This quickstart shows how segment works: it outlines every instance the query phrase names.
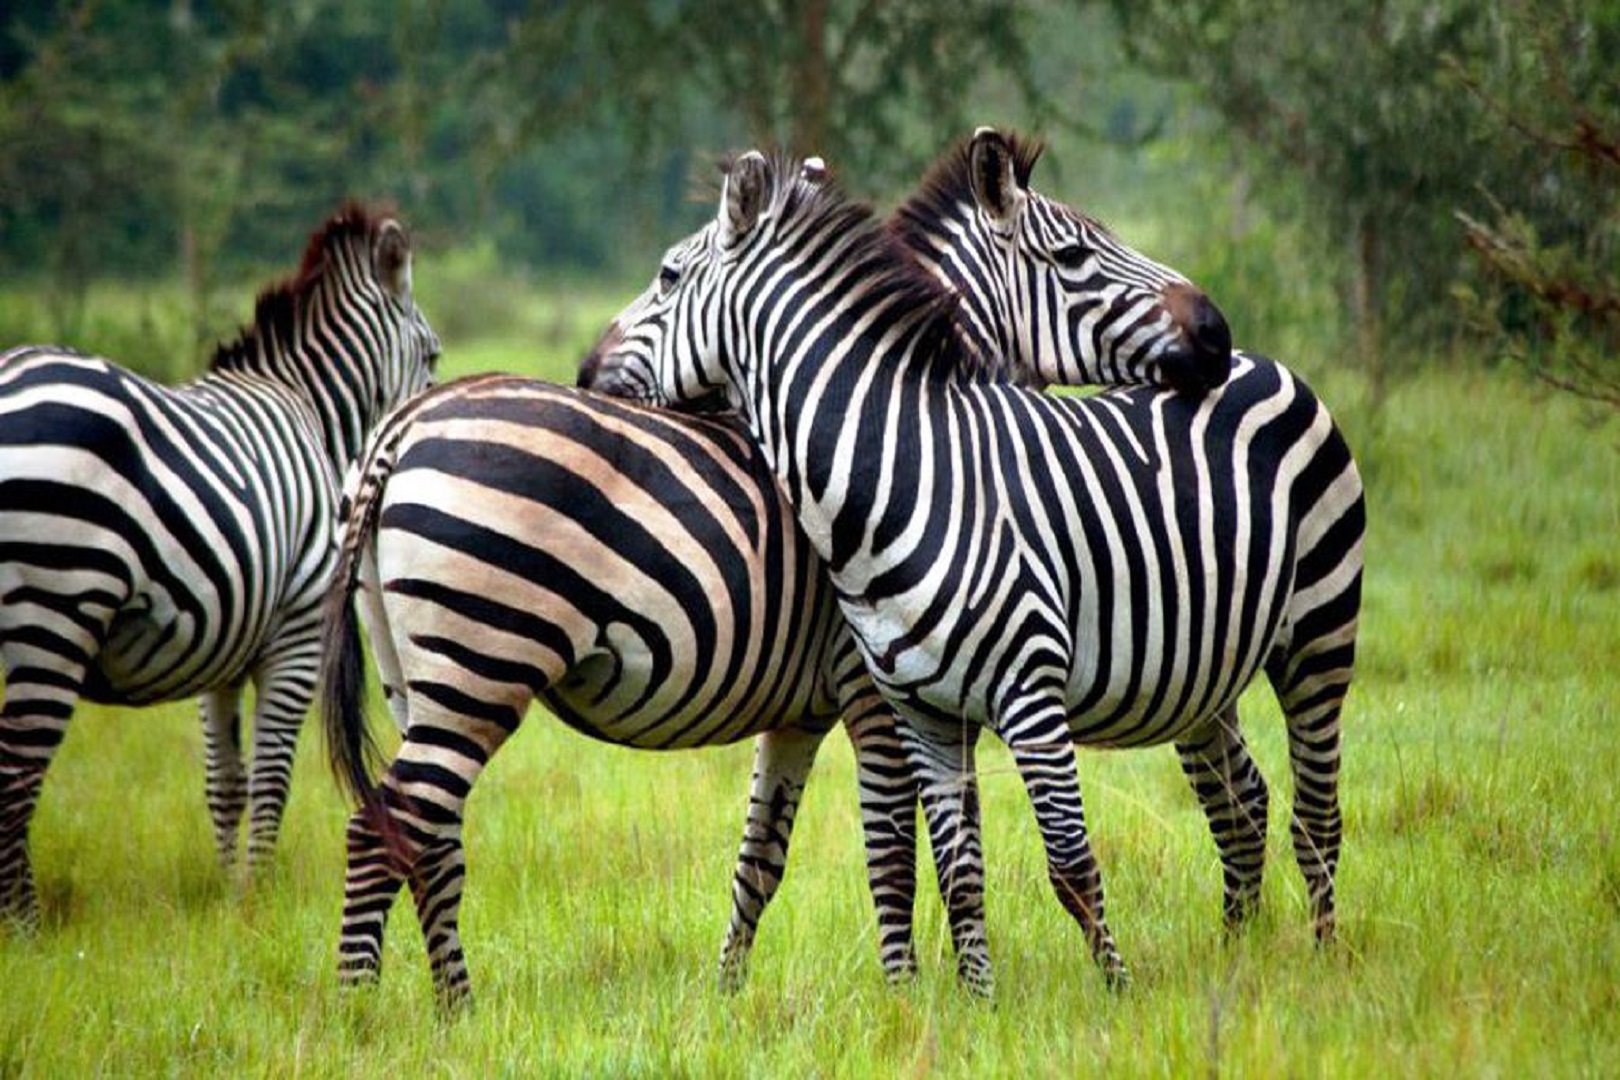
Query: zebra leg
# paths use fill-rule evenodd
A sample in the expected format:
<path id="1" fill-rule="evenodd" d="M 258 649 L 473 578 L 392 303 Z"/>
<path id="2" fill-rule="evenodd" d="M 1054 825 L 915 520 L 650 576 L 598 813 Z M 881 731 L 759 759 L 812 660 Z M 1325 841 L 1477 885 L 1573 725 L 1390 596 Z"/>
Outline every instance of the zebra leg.
<path id="1" fill-rule="evenodd" d="M 484 767 L 518 725 L 531 693 L 527 687 L 507 688 L 501 699 L 475 698 L 467 692 L 424 679 L 410 683 L 411 726 L 381 784 L 393 835 L 383 837 L 400 858 L 414 897 L 439 1004 L 448 1012 L 465 1006 L 470 998 L 470 980 L 459 936 L 459 910 L 466 870 L 461 837 L 465 801 Z M 436 699 L 442 695 L 457 703 L 455 710 L 441 705 Z"/>
<path id="2" fill-rule="evenodd" d="M 0 709 L 0 924 L 12 924 L 28 933 L 37 929 L 41 915 L 28 849 L 28 832 L 48 766 L 62 740 L 80 692 L 92 641 L 67 641 L 52 633 L 36 643 L 19 634 L 0 644 L 0 655 L 5 668 L 4 705 Z"/>
<path id="3" fill-rule="evenodd" d="M 1350 669 L 1343 653 L 1330 651 L 1314 658 L 1310 656 L 1267 670 L 1285 713 L 1294 786 L 1291 832 L 1296 860 L 1306 881 L 1316 937 L 1320 943 L 1330 942 L 1336 934 L 1335 881 L 1342 836 L 1342 818 L 1338 795 L 1340 759 L 1340 712 L 1349 683 Z"/>
<path id="4" fill-rule="evenodd" d="M 1080 924 L 1094 958 L 1111 988 L 1119 989 L 1128 984 L 1128 973 L 1106 923 L 1100 871 L 1087 834 L 1073 744 L 1061 705 L 1021 721 L 1009 714 L 1005 736 L 1031 801 L 1046 850 L 1050 880 L 1061 904 Z"/>
<path id="5" fill-rule="evenodd" d="M 280 651 L 275 662 L 262 668 L 255 677 L 256 699 L 253 751 L 248 793 L 249 805 L 248 868 L 251 876 L 266 867 L 276 844 L 288 796 L 298 733 L 313 698 L 319 659 L 318 640 L 312 639 L 301 646 Z"/>
<path id="6" fill-rule="evenodd" d="M 206 797 L 215 834 L 218 857 L 222 868 L 228 873 L 235 864 L 239 828 L 247 800 L 248 782 L 241 751 L 240 683 L 207 691 L 201 698 L 200 707 L 206 750 Z"/>
<path id="7" fill-rule="evenodd" d="M 347 866 L 345 880 L 345 895 L 339 945 L 339 980 L 344 986 L 375 982 L 380 974 L 383 938 L 389 913 L 405 877 L 401 852 L 391 851 L 378 827 L 378 819 L 373 815 L 389 813 L 383 806 L 375 808 L 361 807 L 350 818 L 346 832 Z"/>
<path id="8" fill-rule="evenodd" d="M 975 750 L 980 727 L 965 723 L 944 723 L 915 719 L 898 723 L 916 776 L 936 866 L 939 888 L 945 900 L 961 983 L 972 993 L 985 997 L 993 996 L 994 979 L 985 930 L 984 903 L 984 868 L 981 844 Z"/>
<path id="9" fill-rule="evenodd" d="M 825 733 L 789 727 L 767 731 L 757 738 L 748 814 L 734 872 L 732 913 L 719 961 L 719 986 L 724 993 L 739 990 L 746 978 L 748 959 L 760 918 L 776 892 L 785 873 L 790 837 L 803 789 Z"/>
<path id="10" fill-rule="evenodd" d="M 1235 703 L 1217 715 L 1206 731 L 1176 744 L 1182 767 L 1203 808 L 1220 855 L 1224 880 L 1223 910 L 1227 929 L 1236 930 L 1251 916 L 1258 904 L 1265 855 L 1268 803 L 1268 789 L 1242 737 Z"/>
<path id="11" fill-rule="evenodd" d="M 873 688 L 876 711 L 852 712 L 846 708 L 846 728 L 855 753 L 869 885 L 878 923 L 880 962 L 891 985 L 914 978 L 917 970 L 913 939 L 913 924 L 916 889 L 916 826 L 919 789 L 892 713 Z"/>

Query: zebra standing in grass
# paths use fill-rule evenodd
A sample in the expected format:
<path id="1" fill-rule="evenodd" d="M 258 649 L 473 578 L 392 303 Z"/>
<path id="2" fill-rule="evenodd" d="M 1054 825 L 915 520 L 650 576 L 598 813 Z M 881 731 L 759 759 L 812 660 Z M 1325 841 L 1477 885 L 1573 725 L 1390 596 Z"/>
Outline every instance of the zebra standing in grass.
<path id="1" fill-rule="evenodd" d="M 357 484 L 330 618 L 326 716 L 335 767 L 363 804 L 352 820 L 340 967 L 348 981 L 376 977 L 386 914 L 401 881 L 412 882 L 440 997 L 459 1002 L 470 986 L 456 928 L 462 880 L 460 825 L 464 801 L 476 778 L 535 697 L 579 729 L 607 741 L 657 750 L 732 741 L 762 731 L 721 966 L 723 984 L 739 981 L 760 914 L 782 878 L 797 803 L 821 737 L 841 713 L 855 745 L 882 960 L 892 976 L 910 970 L 916 791 L 893 727 L 838 614 L 827 579 L 762 462 L 734 422 L 668 414 L 514 377 L 483 377 L 448 384 L 415 401 L 380 428 Z M 1166 310 L 1171 304 L 1220 319 L 1182 278 L 1137 256 L 1132 276 L 1117 285 L 1132 316 L 1119 333 L 1091 331 L 1041 343 L 1040 354 L 1064 356 L 1071 370 L 1098 368 L 1069 351 L 1132 348 L 1130 363 L 1109 358 L 1115 370 L 1163 382 L 1198 370 L 1223 372 L 1230 355 L 1204 356 L 1207 343 Z M 404 744 L 377 788 L 365 760 L 360 663 L 351 596 L 362 581 L 361 603 Z M 1049 251 L 1035 244 L 1020 255 L 1030 275 L 1057 284 Z M 957 832 L 935 822 L 936 838 Z"/>
<path id="2" fill-rule="evenodd" d="M 99 358 L 54 348 L 25 346 L 0 356 L 0 656 L 5 668 L 5 699 L 0 714 L 0 914 L 33 926 L 39 911 L 27 847 L 27 831 L 47 767 L 79 699 L 139 706 L 201 694 L 208 762 L 207 794 L 221 859 L 233 862 L 239 823 L 249 803 L 249 866 L 271 851 L 285 804 L 297 732 L 311 701 L 319 662 L 320 605 L 335 561 L 339 479 L 380 414 L 427 384 L 439 343 L 411 297 L 410 242 L 399 221 L 349 205 L 312 237 L 297 278 L 260 296 L 252 323 L 237 342 L 218 348 L 209 373 L 184 387 L 166 389 Z M 241 764 L 239 700 L 249 679 L 256 691 L 251 776 Z"/>
<path id="3" fill-rule="evenodd" d="M 991 727 L 1011 748 L 1046 843 L 1049 876 L 1112 984 L 1126 973 L 1105 918 L 1100 875 L 1086 832 L 1074 759 L 1076 743 L 1119 747 L 1176 741 L 1224 849 L 1230 909 L 1247 905 L 1263 851 L 1265 788 L 1242 746 L 1234 709 L 1240 690 L 1264 666 L 1286 713 L 1295 785 L 1293 836 L 1320 938 L 1332 937 L 1340 826 L 1337 791 L 1340 707 L 1350 679 L 1359 602 L 1364 504 L 1358 471 L 1326 408 L 1286 369 L 1257 357 L 1243 357 L 1226 383 L 1200 401 L 1137 389 L 1079 401 L 1050 398 L 964 369 L 955 298 L 860 207 L 753 152 L 729 168 L 715 221 L 669 250 L 654 282 L 613 324 L 604 361 L 666 402 L 723 390 L 738 409 L 835 582 L 843 610 L 874 678 L 901 715 L 912 758 L 933 795 L 971 826 L 973 743 L 979 726 Z M 1100 266 L 1083 255 L 1059 266 L 1078 281 Z M 970 981 L 989 957 L 964 959 Z"/>

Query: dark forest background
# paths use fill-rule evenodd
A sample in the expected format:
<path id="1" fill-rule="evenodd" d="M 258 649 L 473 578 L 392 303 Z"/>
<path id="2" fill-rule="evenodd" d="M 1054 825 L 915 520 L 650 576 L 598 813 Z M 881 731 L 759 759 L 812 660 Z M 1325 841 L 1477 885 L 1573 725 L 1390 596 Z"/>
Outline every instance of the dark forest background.
<path id="1" fill-rule="evenodd" d="M 246 292 L 291 268 L 303 238 L 345 195 L 393 201 L 466 299 L 446 304 L 488 330 L 491 295 L 593 283 L 630 291 L 659 248 L 709 212 L 691 196 L 724 150 L 764 144 L 823 154 L 853 191 L 889 205 L 944 148 L 982 122 L 1014 127 L 1048 139 L 1039 185 L 1115 221 L 1130 242 L 1191 272 L 1226 306 L 1243 343 L 1278 349 L 1301 323 L 1339 360 L 1364 367 L 1375 390 L 1404 369 L 1464 353 L 1486 364 L 1509 359 L 1591 399 L 1620 404 L 1620 3 L 1176 0 L 686 2 L 682 0 L 161 2 L 11 0 L 0 28 L 0 333 L 100 347 L 96 293 L 105 283 L 157 291 L 121 344 L 129 362 L 181 350 L 161 373 L 182 375 L 243 316 Z"/>

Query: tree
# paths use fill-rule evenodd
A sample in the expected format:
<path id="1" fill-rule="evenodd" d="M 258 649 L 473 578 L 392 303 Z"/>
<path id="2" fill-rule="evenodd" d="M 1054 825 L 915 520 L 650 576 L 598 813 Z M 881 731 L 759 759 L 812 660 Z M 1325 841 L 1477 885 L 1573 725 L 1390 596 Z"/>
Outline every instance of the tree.
<path id="1" fill-rule="evenodd" d="M 1327 0 L 1114 0 L 1130 52 L 1138 61 L 1168 76 L 1188 79 L 1225 124 L 1258 159 L 1247 167 L 1257 178 L 1251 189 L 1265 198 L 1265 171 L 1285 170 L 1302 176 L 1308 225 L 1344 253 L 1341 283 L 1376 398 L 1387 375 L 1391 343 L 1423 347 L 1447 334 L 1455 318 L 1448 291 L 1467 263 L 1453 214 L 1486 187 L 1513 193 L 1532 171 L 1534 151 L 1493 141 L 1478 108 L 1444 73 L 1441 56 L 1489 57 L 1504 44 L 1501 5 L 1397 0 L 1348 5 Z"/>
<path id="2" fill-rule="evenodd" d="M 982 76 L 993 72 L 1012 80 L 1036 120 L 1055 115 L 1040 88 L 1030 77 L 1026 6 L 1007 0 L 961 0 L 945 6 L 924 0 L 767 0 L 761 3 L 710 3 L 691 0 L 564 0 L 531 11 L 516 21 L 508 50 L 491 64 L 517 120 L 515 141 L 525 142 L 588 120 L 621 122 L 640 146 L 688 145 L 694 135 L 720 138 L 731 145 L 782 146 L 799 153 L 818 153 L 877 182 L 898 177 L 909 179 L 940 150 L 942 130 L 957 136 L 971 130 L 963 110 Z M 718 108 L 719 130 L 704 126 Z"/>
<path id="3" fill-rule="evenodd" d="M 1492 65 L 1475 58 L 1450 58 L 1449 67 L 1505 139 L 1534 148 L 1542 165 L 1529 188 L 1513 192 L 1511 205 L 1491 191 L 1480 192 L 1488 213 L 1459 211 L 1458 218 L 1485 279 L 1480 288 L 1465 284 L 1458 291 L 1474 321 L 1535 374 L 1559 388 L 1620 410 L 1620 84 L 1615 65 L 1620 56 L 1620 11 L 1567 3 L 1509 7 L 1510 47 Z"/>

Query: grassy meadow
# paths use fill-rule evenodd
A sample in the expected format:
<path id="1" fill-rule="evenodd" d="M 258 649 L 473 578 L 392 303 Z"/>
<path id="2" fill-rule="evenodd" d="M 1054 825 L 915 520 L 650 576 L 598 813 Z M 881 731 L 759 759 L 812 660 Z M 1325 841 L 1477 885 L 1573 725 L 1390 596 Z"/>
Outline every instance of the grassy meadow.
<path id="1" fill-rule="evenodd" d="M 191 703 L 136 712 L 82 707 L 48 779 L 32 838 L 47 924 L 36 937 L 0 937 L 0 1076 L 531 1076 L 1616 1075 L 1620 1066 L 1620 754 L 1620 420 L 1602 420 L 1505 372 L 1439 367 L 1397 384 L 1375 414 L 1357 377 L 1296 358 L 1341 419 L 1364 466 L 1371 526 L 1359 673 L 1347 711 L 1339 945 L 1316 950 L 1286 832 L 1290 785 L 1282 723 L 1265 687 L 1244 700 L 1245 728 L 1272 789 L 1270 861 L 1259 922 L 1234 942 L 1220 933 L 1220 870 L 1204 821 L 1169 749 L 1081 756 L 1082 781 L 1116 935 L 1136 980 L 1128 993 L 1111 995 L 1049 889 L 1029 807 L 1007 755 L 989 739 L 981 750 L 989 925 L 999 993 L 987 1004 L 958 992 L 937 893 L 919 898 L 920 979 L 890 990 L 878 970 L 848 742 L 829 738 L 801 812 L 788 879 L 763 924 L 747 987 L 727 997 L 713 983 L 750 767 L 750 746 L 657 756 L 594 744 L 536 713 L 492 765 L 470 800 L 463 932 L 478 999 L 471 1013 L 448 1022 L 435 1015 L 421 938 L 408 900 L 396 907 L 379 988 L 343 993 L 334 975 L 346 809 L 324 769 L 319 733 L 304 736 L 283 843 L 268 881 L 242 889 L 216 868 L 203 797 L 202 735 Z M 446 374 L 500 368 L 564 377 L 623 295 L 579 290 L 534 316 L 525 345 L 477 338 L 480 297 L 422 302 L 449 345 Z"/>

